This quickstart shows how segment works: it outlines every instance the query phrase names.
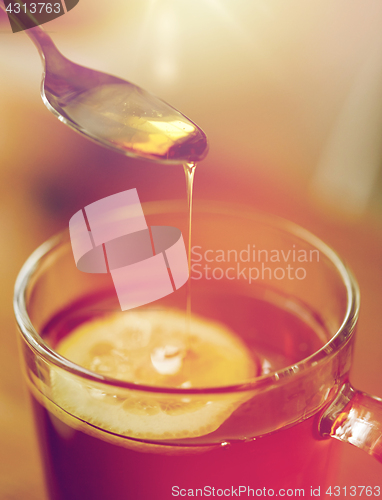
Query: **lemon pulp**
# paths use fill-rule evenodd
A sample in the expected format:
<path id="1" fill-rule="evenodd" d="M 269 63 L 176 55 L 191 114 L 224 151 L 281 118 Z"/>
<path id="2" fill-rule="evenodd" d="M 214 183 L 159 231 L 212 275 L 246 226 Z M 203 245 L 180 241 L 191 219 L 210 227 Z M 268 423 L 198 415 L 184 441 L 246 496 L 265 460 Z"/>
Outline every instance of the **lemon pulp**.
<path id="1" fill-rule="evenodd" d="M 245 345 L 235 334 L 225 327 L 196 316 L 192 317 L 190 330 L 185 330 L 185 314 L 172 310 L 145 310 L 140 312 L 112 313 L 101 318 L 91 320 L 79 326 L 60 342 L 56 349 L 62 355 L 75 363 L 101 375 L 137 384 L 136 390 L 115 387 L 83 380 L 59 369 L 52 370 L 51 377 L 53 395 L 58 405 L 67 412 L 97 427 L 128 437 L 153 440 L 178 439 L 201 436 L 214 431 L 248 398 L 248 394 L 240 392 L 213 394 L 170 394 L 158 388 L 178 388 L 182 389 L 215 387 L 239 384 L 256 375 L 258 367 Z M 152 386 L 154 390 L 141 390 L 138 385 Z"/>

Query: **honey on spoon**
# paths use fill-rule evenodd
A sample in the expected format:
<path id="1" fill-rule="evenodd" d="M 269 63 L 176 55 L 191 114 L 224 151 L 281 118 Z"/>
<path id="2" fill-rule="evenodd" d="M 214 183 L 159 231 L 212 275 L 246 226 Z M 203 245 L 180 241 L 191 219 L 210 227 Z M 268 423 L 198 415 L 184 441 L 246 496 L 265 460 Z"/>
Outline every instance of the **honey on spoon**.
<path id="1" fill-rule="evenodd" d="M 208 151 L 207 137 L 201 129 L 184 115 L 165 102 L 139 87 L 123 79 L 76 64 L 67 59 L 58 51 L 50 37 L 40 26 L 24 30 L 37 47 L 43 62 L 44 70 L 41 92 L 42 98 L 48 109 L 62 122 L 88 138 L 108 148 L 128 156 L 167 163 L 193 164 L 205 157 Z M 15 22 L 22 27 L 22 23 L 15 14 L 9 14 Z M 5 6 L 0 1 L 0 6 L 5 12 Z"/>

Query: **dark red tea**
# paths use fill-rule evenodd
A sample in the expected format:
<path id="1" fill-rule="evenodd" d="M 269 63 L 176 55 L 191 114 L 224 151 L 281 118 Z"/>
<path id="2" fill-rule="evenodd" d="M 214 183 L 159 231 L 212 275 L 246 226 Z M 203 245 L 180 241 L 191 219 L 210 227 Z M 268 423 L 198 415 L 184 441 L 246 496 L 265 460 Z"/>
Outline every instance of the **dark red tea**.
<path id="1" fill-rule="evenodd" d="M 208 397 L 201 392 L 199 403 L 183 397 L 178 405 L 163 406 L 155 392 L 130 399 L 116 392 L 113 396 L 99 393 L 94 389 L 86 389 L 103 405 L 113 397 L 117 402 L 107 402 L 108 412 L 86 409 L 86 402 L 74 385 L 60 385 L 58 377 L 56 387 L 68 392 L 53 403 L 44 398 L 35 387 L 33 402 L 51 500 L 165 500 L 177 497 L 239 496 L 243 498 L 278 496 L 293 498 L 317 496 L 320 488 L 322 493 L 336 457 L 336 443 L 318 438 L 316 415 L 311 416 L 292 425 L 259 436 L 255 417 L 252 430 L 248 415 L 249 395 L 235 395 L 230 399 L 208 406 Z M 248 377 L 262 375 L 296 363 L 322 347 L 329 337 L 317 318 L 301 305 L 280 297 L 272 302 L 263 298 L 228 297 L 220 296 L 211 301 L 199 299 L 193 304 L 198 313 L 223 323 L 241 339 L 232 340 L 232 348 L 217 350 L 217 366 L 221 373 L 243 377 L 243 370 L 248 372 Z M 67 357 L 77 347 L 81 352 L 88 338 L 94 352 L 86 362 L 103 374 L 124 368 L 124 362 L 112 363 L 113 357 L 124 356 L 129 367 L 129 356 L 122 347 L 120 353 L 113 352 L 117 344 L 108 345 L 116 325 L 108 329 L 109 316 L 102 305 L 84 301 L 52 319 L 44 330 L 43 337 Z M 157 358 L 151 354 L 148 358 L 159 371 L 153 385 L 181 387 L 204 387 L 198 377 L 203 370 L 209 374 L 210 354 L 216 347 L 203 345 L 200 352 L 208 351 L 208 355 L 199 356 L 194 375 L 191 364 L 196 355 L 189 355 L 189 345 L 181 356 L 182 376 L 178 373 L 174 341 L 170 350 L 164 353 L 165 364 L 156 364 Z M 272 414 L 282 411 L 277 400 L 269 396 L 267 403 L 258 409 L 258 419 L 272 420 Z M 136 352 L 144 359 L 147 346 L 159 348 L 154 337 L 145 341 L 134 330 L 134 342 L 143 343 Z M 139 366 L 140 383 L 144 383 L 147 371 Z M 223 358 L 226 350 L 231 351 L 232 363 Z M 122 409 L 127 408 L 126 419 L 133 423 L 124 424 Z M 105 340 L 100 337 L 100 325 L 106 328 Z M 147 437 L 139 433 L 148 421 Z M 241 367 L 236 371 L 237 357 L 242 356 Z M 222 346 L 231 341 L 222 333 Z M 147 328 L 142 315 L 139 329 Z M 162 432 L 161 425 L 169 428 Z M 219 385 L 215 380 L 209 384 Z"/>

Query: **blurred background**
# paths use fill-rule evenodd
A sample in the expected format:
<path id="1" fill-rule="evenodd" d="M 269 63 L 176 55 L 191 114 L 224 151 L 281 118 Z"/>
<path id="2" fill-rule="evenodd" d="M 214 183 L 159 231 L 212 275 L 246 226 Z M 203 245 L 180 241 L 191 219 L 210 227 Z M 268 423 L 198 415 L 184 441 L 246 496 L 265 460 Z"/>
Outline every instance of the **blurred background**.
<path id="1" fill-rule="evenodd" d="M 172 104 L 203 128 L 210 140 L 210 155 L 196 168 L 195 201 L 200 198 L 242 203 L 291 219 L 317 234 L 339 252 L 353 270 L 361 286 L 362 306 L 351 381 L 357 388 L 382 397 L 382 334 L 380 330 L 382 287 L 382 3 L 378 0 L 351 1 L 347 0 L 153 0 L 81 0 L 71 12 L 44 26 L 64 55 L 75 62 L 128 79 Z M 182 166 L 161 166 L 127 158 L 98 147 L 64 126 L 44 106 L 39 95 L 42 67 L 38 52 L 24 33 L 12 34 L 7 17 L 0 11 L 0 253 L 1 257 L 0 442 L 0 499 L 40 500 L 44 498 L 38 455 L 20 368 L 12 309 L 13 285 L 19 269 L 31 251 L 48 237 L 67 226 L 70 217 L 84 205 L 124 189 L 137 187 L 141 201 L 185 197 L 185 183 Z M 343 445 L 337 486 L 380 485 L 382 466 L 355 448 Z"/>

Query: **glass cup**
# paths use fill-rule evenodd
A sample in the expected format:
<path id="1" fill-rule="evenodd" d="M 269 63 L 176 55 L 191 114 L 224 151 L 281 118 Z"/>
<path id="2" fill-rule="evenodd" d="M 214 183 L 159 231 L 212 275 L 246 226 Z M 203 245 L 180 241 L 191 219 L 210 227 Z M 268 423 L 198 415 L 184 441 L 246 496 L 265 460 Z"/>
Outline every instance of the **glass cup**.
<path id="1" fill-rule="evenodd" d="M 68 233 L 63 234 L 45 243 L 27 260 L 17 280 L 14 301 L 27 382 L 31 395 L 50 499 L 167 499 L 176 496 L 303 496 L 318 496 L 332 479 L 338 465 L 338 444 L 331 437 L 358 446 L 382 462 L 382 401 L 351 388 L 349 377 L 359 305 L 358 287 L 352 275 L 334 251 L 312 234 L 290 222 L 228 205 L 197 202 L 193 216 L 190 289 L 192 313 L 230 328 L 251 355 L 255 372 L 231 385 L 168 387 L 123 381 L 81 367 L 56 352 L 56 344 L 74 328 L 92 318 L 111 314 L 148 314 L 176 309 L 185 310 L 187 286 L 160 300 L 132 311 L 121 312 L 109 274 L 83 274 L 75 266 Z M 149 225 L 172 225 L 187 235 L 187 223 L 181 202 L 144 204 L 144 212 Z"/>

